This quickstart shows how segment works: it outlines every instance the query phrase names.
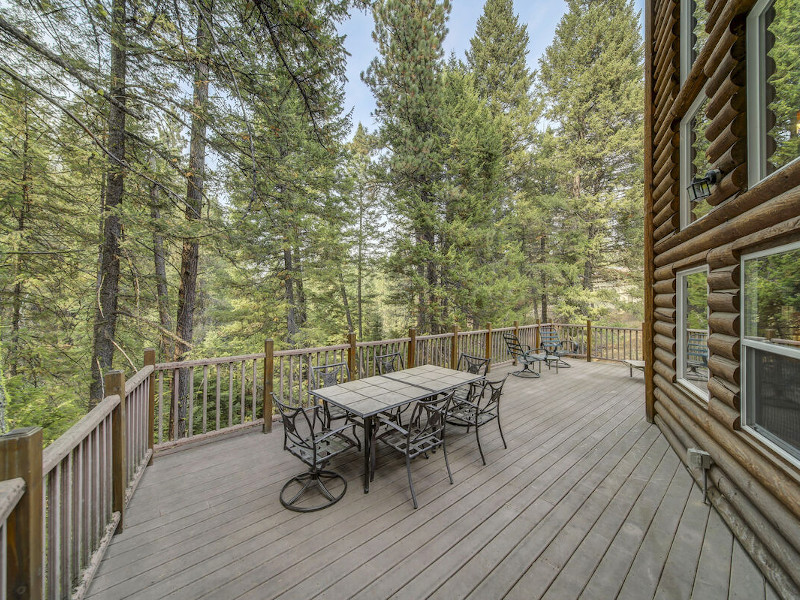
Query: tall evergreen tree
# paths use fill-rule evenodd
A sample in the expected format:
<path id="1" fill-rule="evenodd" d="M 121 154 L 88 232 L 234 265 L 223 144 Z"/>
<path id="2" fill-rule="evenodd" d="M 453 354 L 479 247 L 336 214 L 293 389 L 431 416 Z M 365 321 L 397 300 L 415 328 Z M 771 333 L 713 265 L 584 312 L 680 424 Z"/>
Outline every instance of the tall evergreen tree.
<path id="1" fill-rule="evenodd" d="M 568 201 L 567 212 L 559 225 L 565 264 L 580 264 L 572 284 L 578 284 L 582 291 L 562 300 L 562 313 L 592 314 L 599 309 L 598 301 L 610 283 L 623 283 L 635 280 L 641 240 L 631 222 L 640 220 L 642 191 L 642 42 L 638 28 L 639 16 L 631 0 L 568 0 L 568 10 L 559 23 L 554 40 L 540 61 L 541 94 L 546 104 L 546 118 L 553 123 L 554 151 L 549 166 L 557 174 Z"/>

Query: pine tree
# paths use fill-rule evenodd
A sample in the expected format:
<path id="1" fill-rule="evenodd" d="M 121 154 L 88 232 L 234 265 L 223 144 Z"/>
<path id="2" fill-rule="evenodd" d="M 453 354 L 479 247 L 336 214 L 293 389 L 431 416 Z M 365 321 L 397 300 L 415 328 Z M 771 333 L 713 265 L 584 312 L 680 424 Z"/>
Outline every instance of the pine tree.
<path id="1" fill-rule="evenodd" d="M 641 247 L 640 239 L 631 234 L 639 228 L 629 226 L 641 215 L 642 125 L 642 43 L 638 28 L 639 16 L 630 0 L 568 0 L 568 11 L 559 23 L 554 40 L 540 61 L 541 94 L 546 104 L 546 118 L 554 124 L 553 136 L 554 151 L 548 167 L 558 176 L 568 204 L 560 228 L 562 261 L 578 266 L 570 282 L 582 290 L 562 299 L 562 312 L 596 314 L 601 296 L 614 291 L 598 289 L 597 284 L 632 284 L 639 269 L 631 270 Z"/>
<path id="2" fill-rule="evenodd" d="M 447 32 L 446 21 L 450 11 L 449 1 L 427 0 L 378 0 L 373 7 L 375 26 L 373 37 L 379 53 L 362 77 L 377 98 L 375 116 L 380 120 L 380 141 L 389 151 L 387 171 L 392 190 L 391 201 L 398 220 L 391 269 L 402 278 L 401 292 L 411 313 L 416 315 L 417 327 L 421 332 L 437 332 L 441 327 L 441 298 L 437 296 L 439 274 L 437 262 L 436 231 L 441 218 L 435 189 L 442 175 L 439 152 L 441 113 L 443 54 L 442 43 Z"/>

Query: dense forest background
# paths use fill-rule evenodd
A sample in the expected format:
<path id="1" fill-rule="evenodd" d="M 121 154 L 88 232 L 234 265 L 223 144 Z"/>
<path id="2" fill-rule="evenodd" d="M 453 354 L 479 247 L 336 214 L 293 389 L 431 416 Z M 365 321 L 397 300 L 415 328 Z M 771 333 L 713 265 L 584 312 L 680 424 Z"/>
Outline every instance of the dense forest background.
<path id="1" fill-rule="evenodd" d="M 642 310 L 642 123 L 643 55 L 639 16 L 630 0 L 570 0 L 552 42 L 538 65 L 527 64 L 528 33 L 514 14 L 512 0 L 488 0 L 465 57 L 443 55 L 450 6 L 447 0 L 308 0 L 286 3 L 269 0 L 6 0 L 0 12 L 0 430 L 38 423 L 52 440 L 103 397 L 102 376 L 109 368 L 140 369 L 144 347 L 157 347 L 158 361 L 260 351 L 268 337 L 281 348 L 341 343 L 349 330 L 365 341 L 403 335 L 411 325 L 421 334 L 493 324 L 591 318 L 609 324 L 639 324 Z M 351 122 L 342 105 L 346 52 L 337 28 L 353 10 L 371 10 L 378 53 L 362 77 L 376 97 L 376 131 Z"/>

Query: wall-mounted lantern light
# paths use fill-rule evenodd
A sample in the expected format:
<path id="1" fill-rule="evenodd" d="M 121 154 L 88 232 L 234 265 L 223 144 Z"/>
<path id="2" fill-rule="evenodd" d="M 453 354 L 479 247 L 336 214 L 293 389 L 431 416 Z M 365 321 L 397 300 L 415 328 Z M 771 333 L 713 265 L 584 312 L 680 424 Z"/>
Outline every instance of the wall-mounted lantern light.
<path id="1" fill-rule="evenodd" d="M 698 202 L 711 195 L 711 187 L 721 181 L 722 175 L 720 170 L 715 169 L 707 172 L 704 178 L 696 179 L 695 177 L 687 188 L 691 202 Z"/>

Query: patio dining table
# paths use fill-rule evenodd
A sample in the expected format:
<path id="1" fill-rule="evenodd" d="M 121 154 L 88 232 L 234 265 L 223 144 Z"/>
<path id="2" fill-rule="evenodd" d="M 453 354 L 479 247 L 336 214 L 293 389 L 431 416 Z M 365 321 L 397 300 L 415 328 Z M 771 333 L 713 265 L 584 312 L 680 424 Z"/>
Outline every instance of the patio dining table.
<path id="1" fill-rule="evenodd" d="M 311 390 L 311 394 L 347 411 L 364 422 L 364 493 L 369 493 L 370 471 L 370 453 L 374 451 L 371 447 L 372 433 L 377 415 L 450 390 L 483 379 L 483 376 L 432 365 L 425 365 L 382 375 L 378 375 L 322 388 Z"/>

